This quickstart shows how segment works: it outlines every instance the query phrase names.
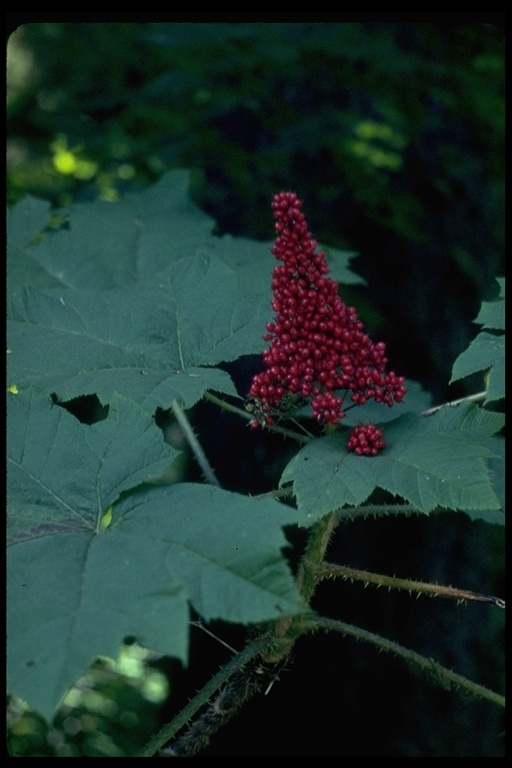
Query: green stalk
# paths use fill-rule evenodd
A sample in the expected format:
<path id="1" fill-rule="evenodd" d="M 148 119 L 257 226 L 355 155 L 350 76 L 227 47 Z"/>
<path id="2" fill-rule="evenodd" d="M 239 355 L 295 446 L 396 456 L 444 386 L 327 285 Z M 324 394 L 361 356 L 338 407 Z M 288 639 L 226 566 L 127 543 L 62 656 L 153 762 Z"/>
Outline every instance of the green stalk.
<path id="1" fill-rule="evenodd" d="M 381 651 L 392 653 L 396 656 L 400 657 L 408 663 L 426 673 L 431 681 L 447 690 L 462 690 L 476 697 L 485 699 L 502 707 L 505 707 L 505 697 L 458 674 L 436 662 L 431 658 L 425 657 L 386 638 L 355 626 L 336 620 L 320 617 L 307 617 L 302 620 L 303 630 L 306 626 L 310 632 L 320 629 L 339 632 L 344 635 L 348 635 L 373 644 Z"/>
<path id="2" fill-rule="evenodd" d="M 171 404 L 173 412 L 198 463 L 208 483 L 215 486 L 220 487 L 220 484 L 215 475 L 214 471 L 209 462 L 191 426 L 186 414 L 176 399 L 174 399 Z"/>
<path id="3" fill-rule="evenodd" d="M 318 573 L 322 563 L 332 534 L 338 523 L 336 512 L 331 512 L 312 526 L 306 549 L 298 570 L 296 581 L 297 588 L 304 599 L 305 604 L 309 605 L 318 583 L 322 578 Z M 264 660 L 271 663 L 277 663 L 288 655 L 297 638 L 303 633 L 302 622 L 302 617 L 284 616 L 276 621 L 273 634 L 275 645 L 267 654 L 263 655 Z"/>
<path id="4" fill-rule="evenodd" d="M 491 603 L 503 609 L 505 608 L 505 601 L 500 598 L 467 590 L 408 579 L 394 577 L 340 565 L 328 563 L 321 563 L 316 572 L 318 580 L 331 577 L 338 577 L 352 581 L 363 581 L 365 585 L 374 584 L 378 587 L 383 586 L 392 589 L 405 590 L 410 593 L 415 592 L 419 595 L 423 594 L 433 597 L 441 597 L 455 599 L 459 602 L 473 601 Z"/>
<path id="5" fill-rule="evenodd" d="M 222 409 L 236 414 L 244 419 L 249 423 L 254 420 L 254 416 L 243 409 L 236 407 L 207 391 L 205 391 L 202 396 Z M 271 431 L 293 439 L 304 444 L 309 442 L 311 437 L 305 434 L 300 434 L 291 430 L 272 424 L 274 425 L 266 425 L 265 428 Z"/>
<path id="6" fill-rule="evenodd" d="M 171 722 L 164 726 L 157 735 L 153 737 L 139 753 L 140 757 L 151 757 L 174 737 L 176 733 L 188 723 L 191 719 L 228 680 L 235 673 L 244 667 L 249 661 L 257 656 L 271 644 L 272 639 L 267 637 L 253 642 L 224 665 L 220 670 L 190 701 Z"/>

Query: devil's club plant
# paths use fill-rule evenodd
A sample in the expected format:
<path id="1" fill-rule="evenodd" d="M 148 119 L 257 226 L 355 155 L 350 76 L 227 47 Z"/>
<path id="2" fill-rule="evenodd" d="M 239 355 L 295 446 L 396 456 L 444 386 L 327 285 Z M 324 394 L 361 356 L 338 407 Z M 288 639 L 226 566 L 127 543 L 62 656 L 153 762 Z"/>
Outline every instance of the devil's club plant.
<path id="1" fill-rule="evenodd" d="M 435 681 L 501 706 L 504 697 L 374 632 L 314 613 L 311 601 L 324 578 L 341 578 L 462 601 L 486 602 L 490 611 L 505 606 L 498 596 L 356 569 L 327 560 L 328 544 L 340 521 L 366 517 L 454 510 L 493 525 L 503 524 L 503 417 L 498 407 L 504 395 L 504 279 L 499 279 L 500 297 L 483 305 L 477 321 L 485 328 L 453 365 L 453 381 L 481 372 L 486 375 L 486 390 L 436 408 L 418 384 L 404 379 L 387 370 L 385 346 L 368 338 L 355 311 L 340 298 L 339 284 L 361 282 L 350 269 L 350 255 L 331 249 L 328 260 L 309 232 L 295 193 L 279 193 L 273 202 L 277 238 L 274 245 L 213 235 L 214 223 L 189 201 L 187 173 L 175 172 L 163 177 L 155 187 L 116 204 L 80 204 L 62 215 L 66 227 L 49 228 L 50 206 L 29 197 L 8 211 L 8 677 L 10 725 L 21 721 L 24 701 L 53 723 L 51 755 L 69 738 L 58 723 L 71 721 L 83 691 L 95 684 L 87 668 L 99 656 L 116 660 L 127 636 L 152 651 L 187 662 L 192 609 L 205 622 L 220 620 L 248 627 L 246 647 L 216 674 L 171 723 L 142 747 L 141 755 L 151 756 L 175 739 L 161 754 L 196 755 L 253 694 L 267 691 L 301 636 L 320 628 L 361 639 L 435 676 Z M 199 399 L 297 442 L 297 450 L 267 492 L 255 497 L 221 488 L 213 468 L 216 457 L 204 452 L 200 421 L 190 425 Z M 204 482 L 186 482 L 181 449 L 168 444 L 154 420 L 157 412 L 172 415 L 204 475 Z M 263 355 L 264 369 L 251 381 L 249 410 L 224 364 L 249 354 Z M 284 550 L 290 525 L 307 531 L 307 543 L 293 569 Z M 74 405 L 88 395 L 98 410 L 79 419 Z M 274 321 L 268 322 L 268 287 L 272 274 Z M 90 682 L 72 688 L 86 672 Z"/>

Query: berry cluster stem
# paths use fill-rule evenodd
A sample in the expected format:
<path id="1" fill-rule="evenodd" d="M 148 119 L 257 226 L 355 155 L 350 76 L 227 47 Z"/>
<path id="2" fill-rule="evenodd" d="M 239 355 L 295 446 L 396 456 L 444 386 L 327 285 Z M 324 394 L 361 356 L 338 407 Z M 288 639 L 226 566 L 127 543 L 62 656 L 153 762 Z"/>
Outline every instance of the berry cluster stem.
<path id="1" fill-rule="evenodd" d="M 309 605 L 319 582 L 323 577 L 320 571 L 320 567 L 324 559 L 326 551 L 332 535 L 338 524 L 336 512 L 331 512 L 312 526 L 307 546 L 299 567 L 296 579 L 296 584 L 305 604 Z M 277 620 L 274 627 L 273 638 L 278 641 L 272 649 L 263 656 L 264 660 L 271 663 L 277 663 L 289 653 L 298 636 L 303 633 L 302 623 L 303 617 L 286 616 Z"/>

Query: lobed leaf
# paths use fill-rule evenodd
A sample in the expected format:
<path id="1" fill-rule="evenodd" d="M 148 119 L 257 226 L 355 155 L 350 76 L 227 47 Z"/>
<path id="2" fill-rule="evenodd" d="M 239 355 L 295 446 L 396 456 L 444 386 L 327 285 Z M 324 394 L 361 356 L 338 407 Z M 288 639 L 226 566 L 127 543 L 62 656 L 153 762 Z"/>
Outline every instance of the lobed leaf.
<path id="1" fill-rule="evenodd" d="M 8 372 L 9 382 L 21 387 L 33 386 L 45 392 L 54 392 L 63 400 L 86 394 L 96 393 L 102 402 L 108 403 L 115 390 L 152 411 L 158 406 L 167 409 L 176 397 L 184 407 L 191 407 L 208 388 L 236 396 L 236 391 L 229 375 L 221 370 L 207 367 L 261 350 L 264 343 L 261 337 L 263 309 L 258 297 L 248 298 L 240 292 L 234 272 L 214 256 L 203 255 L 176 262 L 168 271 L 161 286 L 136 285 L 99 292 L 80 290 L 62 291 L 59 296 L 28 289 L 14 295 L 10 305 L 8 326 L 9 364 Z"/>
<path id="2" fill-rule="evenodd" d="M 142 282 L 158 282 L 160 273 L 166 270 L 171 263 L 185 257 L 194 256 L 211 234 L 214 224 L 213 220 L 195 206 L 188 196 L 189 173 L 185 171 L 173 171 L 161 177 L 157 183 L 143 192 L 128 195 L 116 204 L 97 201 L 90 203 L 80 203 L 70 208 L 68 226 L 47 233 L 37 245 L 32 244 L 34 234 L 45 227 L 49 219 L 49 205 L 29 198 L 8 209 L 8 274 L 10 291 L 19 291 L 26 285 L 43 290 L 84 289 L 102 290 Z"/>
<path id="3" fill-rule="evenodd" d="M 143 645 L 187 662 L 189 602 L 205 620 L 220 619 L 247 624 L 303 610 L 291 573 L 281 551 L 287 542 L 281 526 L 296 522 L 297 511 L 270 499 L 252 499 L 205 485 L 185 484 L 159 487 L 143 485 L 176 457 L 147 412 L 124 398 L 114 396 L 107 419 L 90 426 L 79 423 L 71 414 L 38 394 L 27 392 L 9 397 L 8 494 L 8 635 L 8 688 L 50 718 L 61 697 L 97 655 L 116 657 L 123 639 L 132 635 Z M 105 513 L 112 508 L 110 524 Z"/>
<path id="4" fill-rule="evenodd" d="M 492 486 L 486 460 L 496 457 L 496 447 L 491 438 L 503 425 L 504 420 L 502 414 L 487 412 L 472 405 L 462 405 L 456 408 L 444 407 L 428 418 L 407 413 L 386 424 L 384 432 L 387 447 L 376 457 L 357 456 L 346 449 L 347 434 L 344 430 L 311 442 L 298 452 L 284 470 L 280 484 L 292 483 L 298 506 L 308 521 L 313 522 L 334 509 L 362 504 L 376 488 L 381 488 L 405 500 L 426 514 L 437 508 L 460 510 L 477 517 L 479 510 L 500 510 L 501 504 Z"/>
<path id="5" fill-rule="evenodd" d="M 505 331 L 505 279 L 501 277 L 498 281 L 500 288 L 500 298 L 493 302 L 483 302 L 475 322 L 488 329 L 499 332 L 495 333 L 480 332 L 465 351 L 460 354 L 453 365 L 450 383 L 461 379 L 480 371 L 489 371 L 487 384 L 486 403 L 503 399 L 505 395 L 505 336 L 498 331 Z"/>
<path id="6" fill-rule="evenodd" d="M 456 359 L 452 369 L 451 383 L 477 372 L 489 370 L 489 374 L 487 386 L 486 402 L 496 401 L 505 397 L 505 340 L 504 335 L 498 336 L 484 332 L 481 332 L 470 344 L 468 348 Z"/>

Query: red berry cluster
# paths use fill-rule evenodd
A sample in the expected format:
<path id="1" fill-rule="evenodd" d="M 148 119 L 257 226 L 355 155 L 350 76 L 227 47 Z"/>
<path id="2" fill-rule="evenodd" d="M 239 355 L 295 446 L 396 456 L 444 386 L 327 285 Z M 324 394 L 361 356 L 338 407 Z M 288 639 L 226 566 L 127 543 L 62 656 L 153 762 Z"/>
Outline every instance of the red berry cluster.
<path id="1" fill-rule="evenodd" d="M 351 431 L 347 444 L 347 448 L 359 455 L 367 455 L 376 456 L 379 451 L 384 448 L 386 444 L 382 437 L 382 430 L 378 428 L 370 422 L 369 424 L 356 426 Z"/>
<path id="2" fill-rule="evenodd" d="M 338 293 L 338 284 L 326 276 L 329 271 L 325 254 L 316 250 L 318 243 L 313 239 L 302 211 L 302 203 L 294 192 L 280 192 L 273 197 L 272 206 L 277 236 L 271 253 L 284 264 L 275 267 L 271 285 L 273 292 L 272 307 L 277 314 L 274 321 L 267 324 L 264 339 L 271 344 L 263 353 L 265 370 L 254 376 L 248 396 L 254 400 L 257 422 L 272 423 L 272 413 L 288 395 L 310 401 L 315 418 L 322 424 L 337 424 L 345 415 L 342 398 L 335 392 L 346 389 L 353 404 L 363 405 L 369 398 L 392 405 L 401 401 L 406 392 L 404 378 L 386 370 L 385 343 L 374 343 L 365 332 L 354 308 L 345 305 Z"/>

